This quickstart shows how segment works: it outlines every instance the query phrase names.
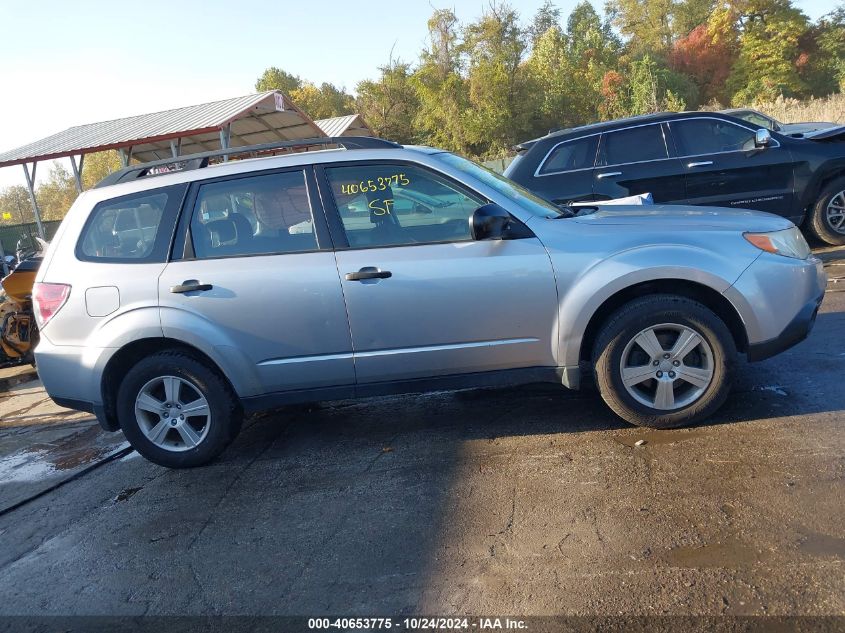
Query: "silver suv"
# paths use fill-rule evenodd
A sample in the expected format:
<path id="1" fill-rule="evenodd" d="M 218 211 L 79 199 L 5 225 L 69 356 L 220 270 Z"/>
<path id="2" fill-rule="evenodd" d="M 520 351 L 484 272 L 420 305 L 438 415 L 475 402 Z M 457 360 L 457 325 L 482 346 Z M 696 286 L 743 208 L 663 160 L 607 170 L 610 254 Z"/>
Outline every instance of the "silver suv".
<path id="1" fill-rule="evenodd" d="M 679 206 L 568 210 L 552 206 L 510 181 L 456 155 L 425 147 L 403 147 L 377 138 L 303 140 L 301 146 L 333 146 L 328 149 L 207 165 L 218 152 L 127 168 L 80 196 L 63 222 L 40 267 L 34 294 L 41 341 L 36 353 L 40 376 L 50 396 L 61 405 L 94 413 L 105 430 L 122 430 L 141 455 L 168 467 L 200 466 L 220 454 L 238 433 L 244 414 L 297 402 L 544 381 L 578 389 L 584 371 L 592 369 L 601 395 L 614 412 L 632 424 L 661 428 L 681 426 L 711 415 L 726 399 L 739 352 L 756 361 L 782 351 L 807 336 L 823 296 L 825 274 L 794 224 L 763 212 Z M 290 143 L 225 150 L 227 154 L 289 149 Z"/>

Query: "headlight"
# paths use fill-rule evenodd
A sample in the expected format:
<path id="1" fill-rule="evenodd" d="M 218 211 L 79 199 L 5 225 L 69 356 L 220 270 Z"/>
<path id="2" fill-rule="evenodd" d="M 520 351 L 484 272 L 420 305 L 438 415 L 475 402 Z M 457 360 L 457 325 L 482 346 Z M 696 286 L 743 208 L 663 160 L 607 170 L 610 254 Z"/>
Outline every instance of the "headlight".
<path id="1" fill-rule="evenodd" d="M 810 249 L 805 239 L 798 228 L 794 226 L 788 229 L 763 233 L 744 233 L 743 237 L 754 246 L 767 252 L 797 259 L 806 259 L 810 254 Z"/>

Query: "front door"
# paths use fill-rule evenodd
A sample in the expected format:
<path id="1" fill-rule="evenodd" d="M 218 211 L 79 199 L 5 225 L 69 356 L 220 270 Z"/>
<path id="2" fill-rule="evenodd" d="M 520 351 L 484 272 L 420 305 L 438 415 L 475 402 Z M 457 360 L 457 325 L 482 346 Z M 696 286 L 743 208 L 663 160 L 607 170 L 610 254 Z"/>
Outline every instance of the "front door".
<path id="1" fill-rule="evenodd" d="M 324 168 L 321 182 L 328 190 L 324 199 L 335 202 L 336 242 L 346 242 L 335 252 L 348 312 L 358 384 L 507 369 L 555 366 L 557 300 L 555 283 L 548 255 L 537 237 L 475 242 L 470 236 L 469 219 L 475 209 L 488 201 L 451 180 L 424 167 L 405 163 L 374 162 Z"/>
<path id="2" fill-rule="evenodd" d="M 682 201 L 685 195 L 684 174 L 681 165 L 666 140 L 666 129 L 661 123 L 653 123 L 603 133 L 601 137 L 598 159 L 593 178 L 593 195 L 596 200 L 616 199 L 641 194 L 651 193 L 654 203 L 668 203 Z"/>
<path id="3" fill-rule="evenodd" d="M 801 214 L 801 210 L 795 209 L 793 167 L 791 153 L 774 139 L 769 147 L 757 148 L 754 143 L 755 131 L 723 119 L 702 117 L 671 121 L 670 130 L 686 173 L 686 201 L 690 204 L 755 209 L 771 212 L 788 217 Z"/>
<path id="4" fill-rule="evenodd" d="M 189 245 L 185 256 L 168 264 L 158 282 L 164 336 L 212 341 L 219 355 L 227 358 L 233 368 L 241 367 L 259 383 L 259 393 L 354 384 L 354 371 L 346 312 L 333 253 L 312 212 L 309 193 L 314 181 L 300 169 L 257 175 L 241 175 L 194 185 L 191 194 Z M 316 217 L 321 222 L 321 209 Z"/>

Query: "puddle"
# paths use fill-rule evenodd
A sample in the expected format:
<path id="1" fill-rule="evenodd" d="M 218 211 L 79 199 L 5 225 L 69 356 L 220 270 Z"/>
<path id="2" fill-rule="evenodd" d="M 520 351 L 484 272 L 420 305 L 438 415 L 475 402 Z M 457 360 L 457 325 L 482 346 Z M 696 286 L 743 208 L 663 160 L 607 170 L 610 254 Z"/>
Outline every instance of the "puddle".
<path id="1" fill-rule="evenodd" d="M 38 481 L 47 477 L 55 472 L 53 465 L 43 459 L 47 451 L 35 450 L 28 450 L 19 452 L 0 458 L 0 483 L 21 482 L 29 482 Z"/>
<path id="2" fill-rule="evenodd" d="M 704 436 L 701 431 L 668 430 L 643 431 L 628 435 L 614 436 L 614 440 L 628 447 L 640 449 L 656 445 L 664 445 L 697 438 Z M 636 446 L 636 443 L 641 440 L 645 440 L 644 444 Z"/>
<path id="3" fill-rule="evenodd" d="M 812 556 L 819 557 L 833 557 L 845 559 L 845 539 L 822 533 L 810 532 L 805 535 L 798 543 L 799 550 Z"/>
<path id="4" fill-rule="evenodd" d="M 119 448 L 125 441 L 121 434 L 114 435 L 102 432 L 98 427 L 91 427 L 82 431 L 50 441 L 33 443 L 18 451 L 0 458 L 0 483 L 23 482 L 37 482 L 62 472 L 76 469 L 96 462 Z"/>
<path id="5" fill-rule="evenodd" d="M 732 540 L 695 547 L 679 547 L 668 551 L 662 558 L 671 566 L 689 568 L 722 568 L 733 569 L 751 566 L 759 560 L 761 554 L 742 542 Z"/>

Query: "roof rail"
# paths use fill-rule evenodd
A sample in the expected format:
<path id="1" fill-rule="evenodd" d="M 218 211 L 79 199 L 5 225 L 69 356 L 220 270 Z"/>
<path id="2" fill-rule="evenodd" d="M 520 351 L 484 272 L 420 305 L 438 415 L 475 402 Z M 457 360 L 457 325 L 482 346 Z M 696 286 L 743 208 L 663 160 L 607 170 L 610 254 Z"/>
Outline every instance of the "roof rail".
<path id="1" fill-rule="evenodd" d="M 182 171 L 204 168 L 208 165 L 211 158 L 220 157 L 229 157 L 241 154 L 270 151 L 278 149 L 290 149 L 314 146 L 339 145 L 347 149 L 402 148 L 402 145 L 384 139 L 363 137 L 319 137 L 297 140 L 228 148 L 224 149 L 169 158 L 124 168 L 107 176 L 93 187 L 98 188 L 147 177 Z M 154 168 L 183 163 L 182 167 L 176 170 L 150 173 Z"/>

